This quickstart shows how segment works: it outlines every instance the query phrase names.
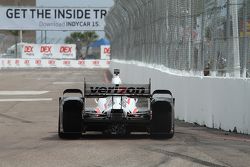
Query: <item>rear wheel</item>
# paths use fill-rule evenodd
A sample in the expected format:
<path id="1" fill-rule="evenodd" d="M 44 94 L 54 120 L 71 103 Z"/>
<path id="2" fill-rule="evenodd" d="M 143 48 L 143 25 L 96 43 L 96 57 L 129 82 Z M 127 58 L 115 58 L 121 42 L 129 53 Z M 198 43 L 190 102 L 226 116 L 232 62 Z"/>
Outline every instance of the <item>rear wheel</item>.
<path id="1" fill-rule="evenodd" d="M 82 128 L 82 110 L 83 106 L 82 101 L 78 100 L 68 100 L 66 101 L 65 101 L 62 107 L 62 112 L 59 112 L 58 131 L 58 135 L 60 138 L 71 139 L 81 138 Z"/>
<path id="2" fill-rule="evenodd" d="M 59 117 L 58 126 L 58 136 L 63 139 L 77 139 L 81 137 L 81 133 L 65 133 L 60 131 L 61 127 L 60 119 Z"/>
<path id="3" fill-rule="evenodd" d="M 154 101 L 156 102 L 152 102 L 151 109 L 152 107 L 152 116 L 151 123 L 150 134 L 152 138 L 172 138 L 174 135 L 174 123 L 173 112 L 172 107 L 170 102 L 166 101 Z"/>

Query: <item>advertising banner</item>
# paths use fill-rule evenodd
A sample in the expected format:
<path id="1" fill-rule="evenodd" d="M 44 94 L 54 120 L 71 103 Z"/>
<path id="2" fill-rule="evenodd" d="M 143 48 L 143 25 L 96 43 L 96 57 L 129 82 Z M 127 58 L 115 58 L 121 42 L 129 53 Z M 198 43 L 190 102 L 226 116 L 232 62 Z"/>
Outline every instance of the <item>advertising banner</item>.
<path id="1" fill-rule="evenodd" d="M 88 30 L 93 31 L 100 30 L 104 30 L 104 18 L 107 14 L 109 8 L 74 8 L 70 7 L 66 8 L 66 7 L 61 8 L 39 7 L 0 7 L 0 19 L 1 17 L 0 29 L 5 30 L 70 30 L 77 30 L 81 31 Z"/>
<path id="2" fill-rule="evenodd" d="M 110 45 L 101 45 L 101 59 L 108 59 L 109 61 L 110 57 L 111 51 L 110 49 Z"/>
<path id="3" fill-rule="evenodd" d="M 26 43 L 22 45 L 20 49 L 21 51 L 21 58 L 28 59 L 76 59 L 76 45 L 74 44 L 26 44 Z"/>
<path id="4" fill-rule="evenodd" d="M 5 59 L 7 58 L 3 59 L 0 58 L 0 69 L 3 68 L 47 68 L 91 68 L 109 68 L 110 62 L 110 60 L 66 60 L 46 59 Z"/>

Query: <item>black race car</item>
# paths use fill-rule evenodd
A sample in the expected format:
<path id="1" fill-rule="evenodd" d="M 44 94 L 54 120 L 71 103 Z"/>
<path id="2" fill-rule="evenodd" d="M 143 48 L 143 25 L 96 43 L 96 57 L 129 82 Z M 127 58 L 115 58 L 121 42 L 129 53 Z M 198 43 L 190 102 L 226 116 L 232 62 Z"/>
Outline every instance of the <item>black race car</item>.
<path id="1" fill-rule="evenodd" d="M 152 137 L 163 138 L 172 138 L 174 134 L 174 106 L 175 100 L 169 90 L 155 90 L 151 95 L 151 83 L 138 85 L 130 84 L 120 84 L 121 82 L 119 76 L 119 70 L 115 70 L 115 74 L 112 81 L 112 84 L 96 84 L 84 83 L 84 93 L 78 89 L 67 89 L 63 92 L 63 96 L 59 98 L 59 111 L 58 134 L 60 138 L 80 138 L 83 133 L 90 131 L 99 131 L 105 134 L 128 135 L 132 132 L 148 132 Z M 96 107 L 88 108 L 86 106 L 87 100 L 93 97 L 96 103 Z"/>

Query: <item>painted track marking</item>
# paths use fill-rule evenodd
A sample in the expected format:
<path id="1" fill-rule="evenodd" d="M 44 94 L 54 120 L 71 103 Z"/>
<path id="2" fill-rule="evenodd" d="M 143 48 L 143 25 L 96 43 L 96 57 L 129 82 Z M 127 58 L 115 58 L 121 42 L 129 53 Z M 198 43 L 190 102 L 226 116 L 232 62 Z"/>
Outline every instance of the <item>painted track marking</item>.
<path id="1" fill-rule="evenodd" d="M 29 102 L 44 101 L 51 101 L 54 99 L 50 98 L 36 98 L 24 99 L 19 98 L 15 99 L 0 99 L 0 102 Z"/>
<path id="2" fill-rule="evenodd" d="M 53 84 L 57 85 L 61 85 L 66 84 L 64 85 L 71 84 L 75 84 L 84 83 L 82 82 L 53 82 Z"/>
<path id="3" fill-rule="evenodd" d="M 0 95 L 40 95 L 48 93 L 50 91 L 0 91 Z"/>

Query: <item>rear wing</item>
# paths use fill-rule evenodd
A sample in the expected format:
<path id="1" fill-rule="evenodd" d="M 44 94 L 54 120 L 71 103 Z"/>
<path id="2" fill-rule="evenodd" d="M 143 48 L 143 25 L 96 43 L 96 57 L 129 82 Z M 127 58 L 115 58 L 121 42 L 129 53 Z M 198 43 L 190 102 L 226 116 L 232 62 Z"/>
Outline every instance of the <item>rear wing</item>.
<path id="1" fill-rule="evenodd" d="M 85 83 L 84 86 L 84 96 L 87 97 L 98 97 L 115 96 L 119 96 L 138 97 L 151 97 L 151 91 L 150 93 L 151 85 L 151 84 L 128 84 L 95 84 Z"/>

